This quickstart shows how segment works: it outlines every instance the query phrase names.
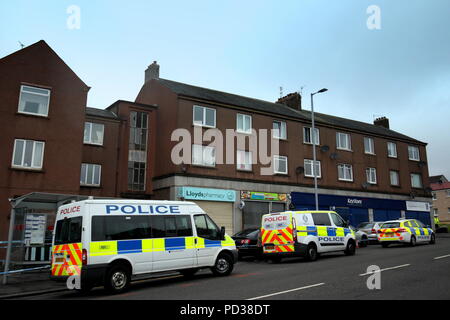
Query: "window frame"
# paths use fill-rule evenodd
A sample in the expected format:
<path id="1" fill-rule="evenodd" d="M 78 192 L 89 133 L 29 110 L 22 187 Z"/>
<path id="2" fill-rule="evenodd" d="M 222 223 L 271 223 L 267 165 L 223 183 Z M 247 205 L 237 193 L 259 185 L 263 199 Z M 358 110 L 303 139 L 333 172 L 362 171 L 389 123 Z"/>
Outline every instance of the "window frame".
<path id="1" fill-rule="evenodd" d="M 364 153 L 367 154 L 372 155 L 376 155 L 375 152 L 375 148 L 374 139 L 371 137 L 364 137 Z M 366 148 L 366 141 L 369 141 L 369 145 L 371 150 L 368 151 Z"/>
<path id="2" fill-rule="evenodd" d="M 337 165 L 338 171 L 338 180 L 341 181 L 352 182 L 354 181 L 353 170 L 353 166 L 350 164 L 346 164 L 342 163 Z M 347 179 L 339 177 L 339 167 L 342 166 L 344 167 L 344 176 L 345 174 L 345 167 L 350 167 L 351 179 Z"/>
<path id="3" fill-rule="evenodd" d="M 11 167 L 13 168 L 29 170 L 42 170 L 43 166 L 45 149 L 45 143 L 46 142 L 37 140 L 19 139 L 14 139 L 14 143 L 11 163 Z M 24 160 L 25 156 L 26 144 L 27 140 L 33 142 L 33 145 L 31 159 L 31 165 L 29 166 L 24 166 Z M 14 161 L 16 152 L 17 142 L 19 141 L 23 141 L 22 156 L 20 165 L 15 164 Z M 41 143 L 42 145 L 42 151 L 40 161 L 41 166 L 34 166 L 36 145 L 37 143 Z"/>
<path id="4" fill-rule="evenodd" d="M 396 187 L 400 186 L 400 176 L 399 171 L 395 170 L 389 170 L 389 175 L 390 185 L 392 186 L 396 186 Z M 397 180 L 397 184 L 393 184 L 392 182 L 392 178 L 391 173 L 395 173 L 396 175 Z"/>
<path id="5" fill-rule="evenodd" d="M 50 105 L 51 89 L 35 86 L 22 84 L 20 88 L 19 97 L 18 107 L 17 110 L 18 113 L 36 116 L 43 117 L 48 117 L 49 109 Z M 44 114 L 29 112 L 21 110 L 20 109 L 21 106 L 23 89 L 27 87 L 30 88 L 40 89 L 38 90 L 44 90 L 48 91 L 48 94 L 43 94 L 34 92 L 30 92 L 25 90 L 25 93 L 37 95 L 47 97 L 47 102 L 46 113 Z"/>
<path id="6" fill-rule="evenodd" d="M 287 156 L 275 155 L 273 157 L 274 164 L 273 171 L 274 169 L 274 174 L 278 174 L 287 175 L 288 173 L 288 158 Z M 278 171 L 277 172 L 277 167 L 276 163 L 278 163 L 275 161 L 278 161 L 283 158 L 284 158 L 286 162 L 286 172 Z"/>
<path id="7" fill-rule="evenodd" d="M 207 146 L 196 144 L 192 144 L 191 151 L 191 161 L 192 165 L 206 167 L 212 168 L 216 167 L 216 157 L 215 150 L 216 148 L 211 146 Z M 204 153 L 207 148 L 214 150 L 214 164 L 205 164 L 204 157 Z M 202 152 L 202 156 L 201 159 L 202 159 L 201 163 L 195 163 L 194 160 L 194 151 L 195 147 L 201 147 Z"/>
<path id="8" fill-rule="evenodd" d="M 387 143 L 387 156 L 390 158 L 398 158 L 397 145 L 395 142 L 389 141 Z M 390 145 L 394 146 L 395 155 L 390 155 L 389 152 L 390 151 L 389 147 Z"/>
<path id="9" fill-rule="evenodd" d="M 304 172 L 304 176 L 310 178 L 314 178 L 313 163 L 315 162 L 311 159 L 304 159 L 304 168 L 305 168 Z M 318 165 L 318 171 L 317 178 L 322 178 L 321 173 L 321 162 L 320 160 L 316 160 L 316 162 Z M 309 162 L 308 166 L 311 168 L 311 175 L 307 175 L 306 172 L 306 168 L 307 164 L 305 163 Z"/>
<path id="10" fill-rule="evenodd" d="M 101 180 L 102 169 L 102 165 L 100 164 L 88 163 L 84 163 L 84 161 L 81 165 L 80 176 L 80 186 L 85 187 L 99 187 L 101 186 L 102 178 Z M 93 184 L 86 183 L 87 178 L 88 168 L 89 164 L 91 166 L 93 166 L 92 175 L 92 181 L 94 181 L 95 177 L 95 168 L 96 166 L 99 167 L 98 174 L 98 179 L 99 183 L 98 184 L 92 183 Z M 87 166 L 86 167 L 85 180 L 84 182 L 81 181 L 82 175 L 83 165 Z"/>
<path id="11" fill-rule="evenodd" d="M 236 131 L 237 133 L 246 134 L 252 134 L 252 116 L 247 114 L 239 113 L 237 113 L 236 116 Z M 239 116 L 241 116 L 243 117 L 242 124 L 244 125 L 244 129 L 240 129 L 239 126 Z M 245 130 L 245 119 L 248 118 L 249 118 L 249 122 L 250 128 L 249 126 L 248 130 Z"/>
<path id="12" fill-rule="evenodd" d="M 418 173 L 410 173 L 411 187 L 417 189 L 421 189 L 423 188 L 422 175 Z M 420 186 L 415 186 L 413 182 L 414 181 L 413 176 L 418 176 L 419 178 Z"/>
<path id="13" fill-rule="evenodd" d="M 408 145 L 408 160 L 415 161 L 420 161 L 420 154 L 419 147 L 410 145 Z M 414 155 L 417 154 L 417 158 L 412 158 L 411 155 Z M 411 149 L 414 149 L 413 153 L 412 151 L 411 153 Z M 415 151 L 417 152 L 414 152 Z"/>
<path id="14" fill-rule="evenodd" d="M 193 126 L 195 126 L 211 128 L 216 128 L 217 120 L 217 111 L 215 108 L 205 107 L 206 106 L 193 105 L 192 117 L 193 121 L 192 120 Z M 214 125 L 207 125 L 206 122 L 206 111 L 207 109 L 215 111 L 214 112 Z M 195 109 L 197 108 L 201 108 L 202 110 L 203 115 L 202 124 L 196 123 L 195 118 Z"/>
<path id="15" fill-rule="evenodd" d="M 272 133 L 273 131 L 272 137 L 275 139 L 283 140 L 287 140 L 287 125 L 286 121 L 278 120 L 273 120 L 272 123 Z M 274 125 L 276 122 L 281 124 L 280 125 L 281 130 L 278 131 L 274 128 Z M 277 136 L 277 132 L 279 133 L 279 136 Z M 284 136 L 283 134 L 284 131 Z"/>
<path id="16" fill-rule="evenodd" d="M 252 170 L 252 158 L 253 154 L 251 151 L 241 150 L 237 150 L 236 155 L 236 166 L 237 170 L 242 171 L 251 172 Z M 240 163 L 239 160 L 239 153 L 244 153 L 244 158 L 245 160 L 248 153 L 249 157 L 250 163 Z M 249 168 L 245 167 L 246 168 L 240 168 L 239 165 L 242 165 L 249 166 Z"/>
<path id="17" fill-rule="evenodd" d="M 306 144 L 313 145 L 312 131 L 312 127 L 304 126 L 303 127 L 303 143 Z M 317 146 L 320 145 L 320 129 L 316 127 L 315 128 L 316 133 L 317 131 L 316 139 L 317 141 L 315 145 Z M 309 133 L 310 141 L 306 141 L 306 129 L 309 129 Z"/>
<path id="18" fill-rule="evenodd" d="M 352 151 L 351 134 L 343 132 L 336 132 L 336 149 L 341 150 L 348 151 Z M 347 148 L 340 146 L 340 138 L 338 137 L 342 136 L 340 135 L 348 137 L 347 138 L 346 140 Z"/>
<path id="19" fill-rule="evenodd" d="M 371 167 L 367 167 L 369 168 L 366 168 L 366 182 L 370 184 L 376 185 L 377 183 L 377 177 L 376 168 Z M 374 181 L 370 181 L 372 180 L 368 179 L 372 177 L 372 173 L 374 173 Z"/>
<path id="20" fill-rule="evenodd" d="M 86 129 L 86 125 L 90 124 L 89 137 L 89 141 L 86 141 L 86 136 L 83 137 L 83 143 L 85 144 L 92 145 L 103 146 L 104 140 L 105 129 L 105 125 L 101 123 L 100 123 L 85 121 L 85 131 Z M 93 125 L 98 125 L 102 127 L 102 138 L 100 143 L 93 142 L 92 139 Z"/>

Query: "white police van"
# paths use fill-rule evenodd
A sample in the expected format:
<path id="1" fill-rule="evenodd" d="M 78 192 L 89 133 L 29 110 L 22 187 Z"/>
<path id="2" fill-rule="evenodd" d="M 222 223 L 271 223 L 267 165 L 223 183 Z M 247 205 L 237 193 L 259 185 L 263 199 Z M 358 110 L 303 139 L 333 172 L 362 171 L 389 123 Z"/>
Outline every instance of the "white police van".
<path id="1" fill-rule="evenodd" d="M 58 210 L 53 238 L 51 278 L 55 280 L 66 279 L 71 276 L 79 276 L 82 291 L 86 291 L 97 285 L 102 285 L 110 291 L 116 293 L 125 290 L 131 281 L 147 274 L 169 271 L 177 271 L 186 276 L 191 276 L 201 268 L 210 268 L 215 275 L 224 276 L 230 274 L 237 259 L 237 252 L 234 241 L 225 232 L 225 227 L 219 229 L 212 219 L 197 205 L 190 202 L 131 200 L 87 200 L 63 205 Z"/>

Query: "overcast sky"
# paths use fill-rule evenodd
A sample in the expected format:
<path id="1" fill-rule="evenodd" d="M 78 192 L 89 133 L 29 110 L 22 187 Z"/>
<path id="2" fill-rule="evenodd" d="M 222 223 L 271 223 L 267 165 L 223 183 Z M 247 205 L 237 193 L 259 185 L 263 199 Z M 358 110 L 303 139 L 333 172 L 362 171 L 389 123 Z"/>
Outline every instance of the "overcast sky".
<path id="1" fill-rule="evenodd" d="M 0 57 L 20 49 L 18 41 L 27 46 L 43 38 L 91 88 L 87 106 L 105 108 L 118 99 L 134 100 L 144 80 L 144 70 L 155 59 L 160 65 L 160 74 L 163 78 L 270 101 L 278 100 L 281 85 L 285 94 L 302 90 L 304 97 L 303 107 L 309 110 L 309 94 L 323 87 L 330 91 L 315 97 L 315 111 L 372 123 L 375 116 L 389 117 L 391 129 L 428 143 L 427 153 L 430 175 L 445 174 L 450 180 L 450 0 L 379 0 L 367 1 L 363 0 L 229 1 L 99 1 L 64 0 L 54 1 L 2 1 L 0 3 Z M 80 10 L 80 28 L 76 29 L 76 11 L 66 12 L 72 4 Z M 372 10 L 366 11 L 372 5 L 379 7 L 379 21 Z M 368 19 L 371 24 L 381 28 L 369 29 L 367 25 Z"/>

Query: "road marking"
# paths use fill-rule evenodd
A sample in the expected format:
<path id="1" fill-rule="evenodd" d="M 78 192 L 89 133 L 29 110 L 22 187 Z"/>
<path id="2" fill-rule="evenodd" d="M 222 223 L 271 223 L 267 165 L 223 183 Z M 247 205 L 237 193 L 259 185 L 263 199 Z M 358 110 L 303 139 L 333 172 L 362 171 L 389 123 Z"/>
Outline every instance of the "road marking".
<path id="1" fill-rule="evenodd" d="M 319 284 L 315 284 L 303 287 L 292 289 L 284 291 L 274 293 L 265 295 L 252 298 L 246 299 L 247 300 L 255 300 L 264 298 L 273 296 L 278 295 L 295 291 L 306 289 L 323 285 L 326 283 L 317 283 Z"/>
<path id="2" fill-rule="evenodd" d="M 446 255 L 437 257 L 434 258 L 434 260 L 442 259 L 443 258 L 450 257 L 450 254 Z"/>
<path id="3" fill-rule="evenodd" d="M 378 270 L 374 272 L 367 272 L 363 274 L 358 275 L 360 276 L 364 276 L 372 274 L 376 272 L 380 272 L 384 271 L 389 270 L 400 268 L 410 266 L 410 264 L 406 264 L 402 265 L 386 268 Z"/>

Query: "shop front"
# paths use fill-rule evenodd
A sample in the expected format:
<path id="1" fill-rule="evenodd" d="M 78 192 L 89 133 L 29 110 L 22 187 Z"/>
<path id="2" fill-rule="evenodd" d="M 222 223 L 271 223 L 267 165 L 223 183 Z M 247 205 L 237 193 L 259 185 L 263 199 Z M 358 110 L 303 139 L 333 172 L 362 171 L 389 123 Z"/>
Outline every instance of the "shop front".
<path id="1" fill-rule="evenodd" d="M 270 212 L 281 212 L 287 209 L 287 193 L 280 193 L 260 192 L 244 190 L 240 192 L 241 205 L 242 211 L 242 221 L 243 229 L 258 227 L 260 227 L 261 223 L 261 216 Z"/>
<path id="2" fill-rule="evenodd" d="M 196 187 L 178 187 L 177 196 L 178 200 L 186 200 L 195 202 L 198 205 L 214 220 L 219 227 L 224 226 L 228 234 L 232 234 L 235 232 L 234 228 L 233 213 L 234 203 L 236 199 L 236 191 L 227 189 L 200 188 Z"/>
<path id="3" fill-rule="evenodd" d="M 319 194 L 318 198 L 319 204 L 319 210 L 333 210 L 337 212 L 346 220 L 350 221 L 351 225 L 356 226 L 362 222 L 373 221 L 382 221 L 393 220 L 403 218 L 420 220 L 426 225 L 432 225 L 431 221 L 430 204 L 427 202 L 386 199 L 362 197 L 346 196 Z M 315 210 L 315 199 L 313 193 L 291 192 L 292 202 L 296 210 Z"/>

